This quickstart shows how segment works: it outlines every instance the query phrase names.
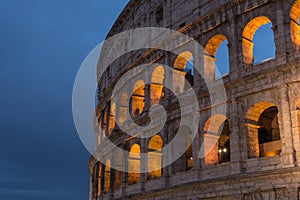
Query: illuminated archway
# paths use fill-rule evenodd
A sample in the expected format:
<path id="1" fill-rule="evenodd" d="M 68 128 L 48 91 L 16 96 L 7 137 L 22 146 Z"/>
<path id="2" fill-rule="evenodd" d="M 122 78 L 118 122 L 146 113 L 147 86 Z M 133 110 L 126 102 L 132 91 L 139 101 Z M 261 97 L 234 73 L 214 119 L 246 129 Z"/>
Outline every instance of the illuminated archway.
<path id="1" fill-rule="evenodd" d="M 188 82 L 192 87 L 194 84 L 194 70 L 193 57 L 192 53 L 188 51 L 185 51 L 181 53 L 176 57 L 174 64 L 173 79 L 172 84 L 173 82 L 173 92 L 174 90 L 176 94 L 178 94 L 189 88 L 187 84 L 184 84 Z M 187 82 L 184 81 L 187 80 Z"/>
<path id="2" fill-rule="evenodd" d="M 180 53 L 177 57 L 174 64 L 174 68 L 179 70 L 184 71 L 186 68 L 188 63 L 193 57 L 192 53 L 188 51 L 183 51 L 185 52 Z"/>
<path id="3" fill-rule="evenodd" d="M 279 155 L 281 151 L 281 146 L 280 133 L 277 114 L 278 114 L 278 109 L 274 103 L 267 101 L 263 101 L 255 104 L 248 109 L 246 116 L 246 124 L 248 139 L 248 157 L 253 158 Z"/>
<path id="4" fill-rule="evenodd" d="M 148 179 L 152 179 L 155 178 L 160 177 L 162 172 L 162 152 L 163 142 L 162 138 L 158 135 L 154 135 L 150 140 L 148 144 L 148 155 L 147 153 L 148 159 Z"/>
<path id="5" fill-rule="evenodd" d="M 140 153 L 140 147 L 138 144 L 134 144 L 130 149 L 128 160 L 128 184 L 131 185 L 137 183 L 140 179 L 140 158 L 141 160 Z"/>
<path id="6" fill-rule="evenodd" d="M 204 128 L 204 150 L 205 156 L 204 160 L 206 165 L 220 164 L 223 163 L 230 162 L 230 134 L 229 123 L 227 117 L 223 115 L 219 114 L 218 114 L 209 118 L 206 122 Z"/>
<path id="7" fill-rule="evenodd" d="M 300 44 L 300 28 L 299 24 L 300 10 L 300 1 L 298 0 L 296 0 L 292 8 L 291 7 L 290 16 L 290 20 L 291 18 L 290 25 L 290 29 L 292 41 L 294 45 L 295 50 L 299 50 Z"/>
<path id="8" fill-rule="evenodd" d="M 255 61 L 255 63 L 257 63 L 262 61 L 264 60 L 259 60 L 255 59 L 253 48 L 254 50 L 254 45 L 261 45 L 256 42 L 256 44 L 254 44 L 254 37 L 259 29 L 264 26 L 272 26 L 272 22 L 269 18 L 264 16 L 260 16 L 253 19 L 246 25 L 243 31 L 242 36 L 243 37 L 242 41 L 243 55 L 244 63 L 248 65 L 253 65 Z M 272 32 L 270 28 L 268 35 L 261 35 L 261 38 L 264 38 L 264 40 L 271 38 L 272 40 L 272 45 L 267 45 L 269 46 L 266 50 L 266 47 L 262 45 L 264 49 L 265 48 L 264 52 L 266 53 L 268 58 L 272 58 L 275 57 L 275 44 L 273 30 Z M 261 52 L 257 52 L 261 54 L 263 53 Z"/>
<path id="9" fill-rule="evenodd" d="M 157 104 L 159 104 L 161 100 L 163 94 L 163 90 L 164 80 L 165 71 L 163 67 L 164 66 L 158 66 L 153 70 L 151 78 L 150 91 L 150 100 L 151 106 Z"/>
<path id="10" fill-rule="evenodd" d="M 143 112 L 145 104 L 145 84 L 143 80 L 139 80 L 134 84 L 132 97 L 131 98 L 131 113 L 132 117 L 136 117 L 138 116 Z"/>
<path id="11" fill-rule="evenodd" d="M 227 37 L 221 34 L 217 34 L 209 40 L 205 47 L 205 64 L 204 71 L 206 80 L 211 81 L 215 79 L 221 78 L 223 76 L 229 73 L 229 56 L 227 44 L 228 42 Z M 219 49 L 221 52 L 221 54 L 219 54 Z M 216 70 L 216 66 L 217 68 L 219 70 Z"/>

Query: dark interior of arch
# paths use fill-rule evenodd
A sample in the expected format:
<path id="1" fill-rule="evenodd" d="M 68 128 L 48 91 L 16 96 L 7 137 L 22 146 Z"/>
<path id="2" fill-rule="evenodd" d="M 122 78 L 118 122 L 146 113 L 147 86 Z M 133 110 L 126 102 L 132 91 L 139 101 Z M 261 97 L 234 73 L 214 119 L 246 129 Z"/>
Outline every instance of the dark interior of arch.
<path id="1" fill-rule="evenodd" d="M 225 120 L 223 124 L 220 128 L 221 133 L 219 138 L 218 141 L 218 160 L 219 164 L 223 163 L 230 162 L 230 131 L 229 124 L 228 120 Z"/>
<path id="2" fill-rule="evenodd" d="M 258 123 L 260 127 L 258 131 L 259 144 L 261 144 L 270 142 L 280 140 L 280 134 L 277 115 L 278 114 L 278 110 L 276 106 L 274 106 L 265 110 L 261 115 Z"/>

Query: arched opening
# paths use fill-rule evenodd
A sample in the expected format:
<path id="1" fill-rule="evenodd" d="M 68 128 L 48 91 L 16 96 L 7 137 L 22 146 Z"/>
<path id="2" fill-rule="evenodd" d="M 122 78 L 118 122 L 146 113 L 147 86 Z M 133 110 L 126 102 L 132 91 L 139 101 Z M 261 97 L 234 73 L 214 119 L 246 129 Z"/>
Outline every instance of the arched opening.
<path id="1" fill-rule="evenodd" d="M 193 60 L 193 56 L 191 52 L 187 51 L 180 53 L 175 60 L 174 64 L 173 79 L 173 91 L 174 91 L 178 94 L 189 88 L 187 83 L 192 86 L 194 85 L 194 73 Z"/>
<path id="2" fill-rule="evenodd" d="M 219 164 L 223 163 L 230 162 L 230 132 L 229 123 L 227 119 L 226 119 L 221 126 L 219 130 L 220 136 L 218 140 L 218 162 Z"/>
<path id="3" fill-rule="evenodd" d="M 246 125 L 248 133 L 248 157 L 253 158 L 279 155 L 281 151 L 281 146 L 280 133 L 278 121 L 278 109 L 275 104 L 267 101 L 263 101 L 256 104 L 251 107 L 248 111 L 246 115 Z"/>
<path id="4" fill-rule="evenodd" d="M 162 172 L 162 151 L 163 143 L 162 138 L 158 135 L 154 135 L 150 140 L 148 144 L 148 155 L 147 153 L 148 159 L 148 174 L 147 178 L 149 179 L 153 179 L 161 176 Z"/>
<path id="5" fill-rule="evenodd" d="M 110 167 L 111 165 L 110 160 L 107 160 L 105 164 L 105 170 L 104 177 L 105 175 L 104 179 L 105 177 L 104 184 L 104 193 L 108 193 L 110 189 L 110 183 L 111 173 L 110 169 L 111 171 Z"/>
<path id="6" fill-rule="evenodd" d="M 230 132 L 229 123 L 227 117 L 223 115 L 219 114 L 218 114 L 209 118 L 206 122 L 204 128 L 204 155 L 205 155 L 204 159 L 205 165 L 209 165 L 220 164 L 228 162 L 230 162 Z"/>
<path id="7" fill-rule="evenodd" d="M 140 80 L 134 84 L 132 97 L 131 98 L 131 114 L 133 118 L 138 116 L 143 112 L 145 104 L 145 86 L 144 81 Z"/>
<path id="8" fill-rule="evenodd" d="M 259 145 L 260 153 L 260 157 L 268 156 L 279 155 L 281 151 L 280 134 L 278 120 L 277 116 L 278 112 L 276 105 L 265 110 L 261 115 L 258 123 L 260 127 L 258 130 Z"/>
<path id="9" fill-rule="evenodd" d="M 128 107 L 127 103 L 128 95 L 126 93 L 122 93 L 120 100 L 119 107 L 119 111 L 118 116 L 119 124 L 122 125 L 123 125 L 126 120 L 127 116 L 127 105 Z"/>
<path id="10" fill-rule="evenodd" d="M 227 37 L 221 34 L 218 34 L 210 39 L 207 44 L 205 48 L 205 67 L 204 71 L 205 77 L 207 81 L 211 81 L 215 79 L 219 79 L 223 77 L 225 75 L 229 73 L 229 57 L 228 42 Z"/>
<path id="11" fill-rule="evenodd" d="M 150 90 L 150 98 L 151 106 L 157 104 L 159 104 L 163 95 L 164 77 L 165 72 L 163 66 L 157 66 L 152 73 L 151 79 Z"/>
<path id="12" fill-rule="evenodd" d="M 300 44 L 300 28 L 299 24 L 300 10 L 300 1 L 298 0 L 296 0 L 290 12 L 290 29 L 292 41 L 294 45 L 295 50 L 299 50 Z"/>
<path id="13" fill-rule="evenodd" d="M 133 144 L 131 148 L 129 153 L 128 164 L 128 184 L 131 185 L 137 183 L 140 179 L 140 146 L 137 144 Z"/>
<path id="14" fill-rule="evenodd" d="M 244 64 L 250 65 L 257 64 L 275 57 L 275 52 L 276 50 L 274 38 L 274 34 L 272 30 L 272 23 L 270 19 L 264 16 L 260 16 L 253 19 L 247 24 L 243 31 L 243 38 L 242 42 L 243 52 Z"/>

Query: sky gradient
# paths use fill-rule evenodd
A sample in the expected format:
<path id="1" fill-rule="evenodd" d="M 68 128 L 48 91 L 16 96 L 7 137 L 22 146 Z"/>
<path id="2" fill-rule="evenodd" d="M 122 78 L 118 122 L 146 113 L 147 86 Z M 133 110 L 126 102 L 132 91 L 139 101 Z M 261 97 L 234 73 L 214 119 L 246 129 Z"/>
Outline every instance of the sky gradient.
<path id="1" fill-rule="evenodd" d="M 1 29 L 0 45 L 0 89 L 1 95 L 0 102 L 1 108 L 0 121 L 1 125 L 0 156 L 0 200 L 34 200 L 38 199 L 49 200 L 69 199 L 76 200 L 88 199 L 89 191 L 89 175 L 87 167 L 90 155 L 85 149 L 77 135 L 72 116 L 72 88 L 77 71 L 87 54 L 98 44 L 103 41 L 110 28 L 126 4 L 128 0 L 111 1 L 107 0 L 73 1 L 47 0 L 0 0 L 0 19 Z"/>

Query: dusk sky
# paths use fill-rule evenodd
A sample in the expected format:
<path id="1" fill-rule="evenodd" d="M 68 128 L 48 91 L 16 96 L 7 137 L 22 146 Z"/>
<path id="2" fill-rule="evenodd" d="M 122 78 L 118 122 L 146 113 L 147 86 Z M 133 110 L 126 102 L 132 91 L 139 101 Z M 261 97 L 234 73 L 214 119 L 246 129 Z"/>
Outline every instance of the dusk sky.
<path id="1" fill-rule="evenodd" d="M 72 89 L 77 71 L 84 59 L 93 48 L 105 39 L 106 35 L 128 0 L 119 0 L 115 1 L 107 0 L 72 1 L 56 0 L 0 0 L 0 7 L 0 54 L 0 90 L 1 94 L 0 101 L 1 105 L 0 120 L 1 129 L 0 152 L 0 200 L 63 200 L 68 199 L 77 200 L 88 199 L 89 191 L 89 184 L 88 161 L 90 156 L 77 135 L 72 116 Z M 269 38 L 261 41 L 269 42 L 273 40 Z M 263 49 L 258 52 L 267 52 Z"/>
<path id="2" fill-rule="evenodd" d="M 68 199 L 77 200 L 88 199 L 89 191 L 89 184 L 88 161 L 90 156 L 81 142 L 77 134 L 72 117 L 72 88 L 77 71 L 87 54 L 98 44 L 103 41 L 110 28 L 126 4 L 128 0 L 120 0 L 116 1 L 106 0 L 72 1 L 50 0 L 0 0 L 0 47 L 1 51 L 0 58 L 0 89 L 1 93 L 0 102 L 1 107 L 0 122 L 1 126 L 0 155 L 0 200 L 49 200 Z"/>

